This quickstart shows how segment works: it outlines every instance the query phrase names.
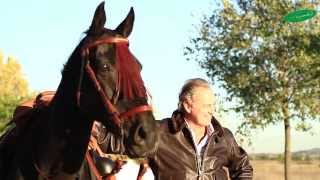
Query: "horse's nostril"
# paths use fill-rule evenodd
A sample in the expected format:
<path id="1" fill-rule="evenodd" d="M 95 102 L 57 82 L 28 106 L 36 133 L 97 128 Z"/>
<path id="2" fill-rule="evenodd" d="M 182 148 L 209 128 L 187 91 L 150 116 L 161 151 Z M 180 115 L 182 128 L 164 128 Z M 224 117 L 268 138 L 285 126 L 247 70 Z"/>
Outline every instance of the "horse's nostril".
<path id="1" fill-rule="evenodd" d="M 141 126 L 138 131 L 138 136 L 139 134 L 140 138 L 145 139 L 147 134 L 143 127 Z"/>
<path id="2" fill-rule="evenodd" d="M 147 137 L 147 132 L 146 132 L 144 127 L 141 125 L 136 129 L 136 130 L 134 138 L 135 143 L 139 144 L 143 143 L 143 142 Z"/>

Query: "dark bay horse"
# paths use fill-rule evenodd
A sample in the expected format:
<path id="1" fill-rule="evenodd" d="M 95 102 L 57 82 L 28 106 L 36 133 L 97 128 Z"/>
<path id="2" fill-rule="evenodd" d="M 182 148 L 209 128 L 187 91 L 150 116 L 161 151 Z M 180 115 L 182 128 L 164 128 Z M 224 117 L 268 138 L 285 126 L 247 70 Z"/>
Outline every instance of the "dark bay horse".
<path id="1" fill-rule="evenodd" d="M 95 120 L 104 125 L 105 130 L 113 133 L 120 143 L 121 149 L 118 153 L 126 154 L 131 157 L 145 157 L 156 148 L 156 123 L 151 108 L 148 104 L 147 92 L 140 74 L 141 65 L 129 51 L 127 38 L 132 30 L 134 18 L 133 8 L 120 25 L 114 30 L 104 28 L 106 20 L 103 1 L 96 9 L 92 23 L 86 34 L 69 58 L 63 69 L 61 82 L 50 104 L 34 111 L 29 122 L 21 129 L 15 128 L 5 133 L 0 140 L 0 180 L 29 180 L 46 179 L 55 180 L 96 179 L 85 172 L 88 168 L 85 158 L 90 137 L 92 126 Z M 111 151 L 118 148 L 110 148 Z"/>

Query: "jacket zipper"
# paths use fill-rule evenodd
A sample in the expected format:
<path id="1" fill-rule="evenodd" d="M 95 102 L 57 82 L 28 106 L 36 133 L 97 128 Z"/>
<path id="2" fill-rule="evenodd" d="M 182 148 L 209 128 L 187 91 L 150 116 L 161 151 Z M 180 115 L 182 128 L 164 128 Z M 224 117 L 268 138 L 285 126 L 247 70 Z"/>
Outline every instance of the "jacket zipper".
<path id="1" fill-rule="evenodd" d="M 209 142 L 205 145 L 205 149 L 203 154 L 201 158 L 201 151 L 200 153 L 199 151 L 200 155 L 198 155 L 197 149 L 194 139 L 192 135 L 192 133 L 187 127 L 187 131 L 188 129 L 190 136 L 191 134 L 192 143 L 194 148 L 195 154 L 196 168 L 198 175 L 198 180 L 203 173 L 202 169 L 203 167 L 202 168 L 203 156 L 204 158 L 207 154 L 208 149 L 211 143 L 213 136 L 215 136 L 216 132 L 215 132 L 210 136 L 208 137 L 207 142 Z"/>
<path id="2" fill-rule="evenodd" d="M 187 128 L 187 130 L 188 130 L 191 137 L 192 142 L 195 154 L 195 157 L 196 169 L 198 176 L 198 180 L 200 176 L 202 174 L 201 170 L 202 162 L 201 153 L 200 151 L 200 155 L 198 155 L 197 148 L 195 143 L 194 138 L 191 131 Z"/>
<path id="3" fill-rule="evenodd" d="M 216 133 L 215 132 L 210 136 L 209 136 L 207 140 L 207 145 L 206 143 L 205 148 L 202 156 L 200 161 L 201 161 L 202 164 L 203 162 L 203 158 L 207 156 L 207 153 L 210 146 L 212 139 L 213 141 L 213 135 L 214 137 Z M 215 142 L 212 144 L 215 145 Z M 201 163 L 201 167 L 202 169 L 202 165 Z M 201 172 L 201 169 L 200 170 Z M 199 178 L 199 175 L 198 176 Z"/>
<path id="4" fill-rule="evenodd" d="M 196 154 L 196 158 L 197 166 L 198 177 L 200 177 L 202 174 L 202 169 L 201 171 L 202 167 L 202 159 L 200 155 Z"/>

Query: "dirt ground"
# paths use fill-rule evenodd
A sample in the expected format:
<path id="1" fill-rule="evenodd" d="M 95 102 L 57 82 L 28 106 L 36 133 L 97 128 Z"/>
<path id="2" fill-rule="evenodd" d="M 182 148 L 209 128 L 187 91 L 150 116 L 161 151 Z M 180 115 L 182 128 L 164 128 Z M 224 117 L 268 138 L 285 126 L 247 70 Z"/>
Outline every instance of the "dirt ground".
<path id="1" fill-rule="evenodd" d="M 251 161 L 252 165 L 253 165 L 254 171 L 254 180 L 270 180 L 268 179 L 277 180 L 284 180 L 284 168 L 283 164 L 279 161 L 267 160 L 255 160 Z M 290 180 L 320 180 L 320 161 L 303 162 L 293 161 L 292 162 L 291 169 L 292 179 Z"/>

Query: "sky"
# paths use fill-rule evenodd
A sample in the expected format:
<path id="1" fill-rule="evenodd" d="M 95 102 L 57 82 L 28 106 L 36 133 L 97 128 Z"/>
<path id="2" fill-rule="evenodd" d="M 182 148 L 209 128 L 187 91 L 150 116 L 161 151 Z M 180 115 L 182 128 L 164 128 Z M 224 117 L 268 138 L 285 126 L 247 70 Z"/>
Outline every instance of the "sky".
<path id="1" fill-rule="evenodd" d="M 200 17 L 213 11 L 214 5 L 211 0 L 163 0 L 159 1 L 141 0 L 107 0 L 105 6 L 107 19 L 105 27 L 113 29 L 125 18 L 131 6 L 135 12 L 135 20 L 133 30 L 129 38 L 131 50 L 143 65 L 142 76 L 153 98 L 153 104 L 156 109 L 155 115 L 157 119 L 168 117 L 177 106 L 178 94 L 181 87 L 187 79 L 197 77 L 208 79 L 204 71 L 194 61 L 187 61 L 183 54 L 183 48 L 188 45 L 189 39 L 195 36 L 197 31 L 195 27 L 200 23 Z M 36 91 L 55 90 L 58 86 L 61 76 L 61 69 L 76 46 L 84 36 L 83 32 L 89 28 L 96 7 L 102 1 L 96 0 L 34 0 L 22 1 L 13 0 L 0 2 L 0 49 L 5 55 L 17 58 L 20 64 L 31 89 Z M 284 137 L 283 124 L 280 123 L 262 130 L 253 131 L 252 146 L 244 145 L 248 152 L 271 152 L 278 153 L 284 151 Z M 292 151 L 320 147 L 320 128 L 319 123 L 314 125 L 312 133 L 304 133 L 293 130 L 292 135 Z M 222 124 L 229 127 L 234 133 L 240 122 L 237 114 L 226 114 L 221 117 Z M 218 94 L 225 94 L 223 90 L 217 87 L 213 87 Z"/>

